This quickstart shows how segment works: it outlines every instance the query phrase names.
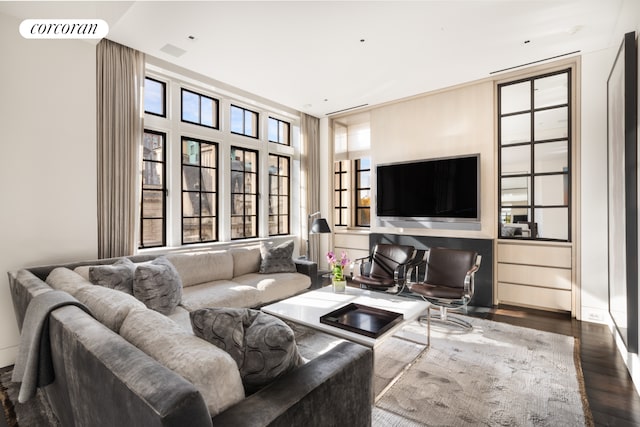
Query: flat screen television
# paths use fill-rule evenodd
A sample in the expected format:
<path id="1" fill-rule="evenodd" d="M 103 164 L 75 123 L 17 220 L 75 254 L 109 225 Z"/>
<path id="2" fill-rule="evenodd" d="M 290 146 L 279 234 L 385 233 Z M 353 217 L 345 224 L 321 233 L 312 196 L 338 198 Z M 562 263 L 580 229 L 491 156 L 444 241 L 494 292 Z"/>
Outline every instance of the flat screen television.
<path id="1" fill-rule="evenodd" d="M 445 221 L 480 221 L 480 154 L 432 159 L 382 165 L 377 166 L 376 212 L 378 217 L 388 217 L 411 218 L 418 220 Z"/>

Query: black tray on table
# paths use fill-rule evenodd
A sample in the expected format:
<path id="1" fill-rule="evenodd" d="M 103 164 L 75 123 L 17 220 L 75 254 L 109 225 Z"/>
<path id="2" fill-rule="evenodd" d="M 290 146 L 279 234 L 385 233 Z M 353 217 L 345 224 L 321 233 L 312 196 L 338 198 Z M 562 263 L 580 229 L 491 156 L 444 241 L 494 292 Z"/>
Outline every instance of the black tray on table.
<path id="1" fill-rule="evenodd" d="M 320 317 L 320 322 L 326 324 L 352 332 L 364 335 L 373 338 L 377 338 L 395 325 L 403 320 L 403 314 L 354 303 L 349 304 Z"/>

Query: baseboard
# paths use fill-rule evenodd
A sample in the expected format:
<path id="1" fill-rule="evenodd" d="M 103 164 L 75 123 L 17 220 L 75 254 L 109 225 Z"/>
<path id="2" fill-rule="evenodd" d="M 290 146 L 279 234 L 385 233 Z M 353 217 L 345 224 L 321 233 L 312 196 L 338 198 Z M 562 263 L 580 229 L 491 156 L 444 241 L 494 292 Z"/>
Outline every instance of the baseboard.
<path id="1" fill-rule="evenodd" d="M 18 352 L 18 345 L 9 347 L 0 349 L 0 368 L 15 364 L 16 357 Z"/>
<path id="2" fill-rule="evenodd" d="M 577 320 L 595 323 L 611 325 L 610 316 L 606 309 L 600 309 L 589 307 L 581 306 L 581 318 Z"/>

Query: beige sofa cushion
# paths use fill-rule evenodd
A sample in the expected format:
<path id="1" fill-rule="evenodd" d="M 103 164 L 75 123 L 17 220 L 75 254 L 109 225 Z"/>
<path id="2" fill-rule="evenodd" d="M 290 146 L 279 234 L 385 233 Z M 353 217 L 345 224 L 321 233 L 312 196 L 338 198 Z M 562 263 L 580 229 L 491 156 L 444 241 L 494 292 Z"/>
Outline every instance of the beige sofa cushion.
<path id="1" fill-rule="evenodd" d="M 53 289 L 64 291 L 74 296 L 81 289 L 94 286 L 91 282 L 75 272 L 65 267 L 57 267 L 51 271 L 45 281 Z"/>
<path id="2" fill-rule="evenodd" d="M 228 353 L 185 331 L 170 319 L 152 310 L 144 309 L 137 309 L 131 311 L 125 320 L 120 331 L 120 335 L 163 365 L 182 376 L 196 386 L 202 395 L 212 417 L 227 408 L 244 399 L 245 395 L 239 371 L 235 362 Z"/>
<path id="3" fill-rule="evenodd" d="M 45 282 L 54 289 L 61 290 L 70 294 L 87 307 L 95 318 L 114 332 L 118 333 L 123 322 L 131 309 L 138 308 L 145 308 L 144 304 L 129 294 L 119 291 L 101 286 L 94 285 L 79 274 L 67 268 L 59 267 L 51 271 Z"/>
<path id="4" fill-rule="evenodd" d="M 266 275 L 258 273 L 251 273 L 239 277 L 235 277 L 234 281 L 241 285 L 250 286 L 258 290 L 260 298 L 259 304 L 266 303 L 290 297 L 306 289 L 311 285 L 311 281 L 310 277 L 300 273 L 275 273 Z"/>
<path id="5" fill-rule="evenodd" d="M 77 291 L 74 296 L 89 309 L 92 315 L 100 322 L 116 333 L 119 333 L 122 323 L 132 309 L 139 309 L 146 308 L 144 304 L 131 295 L 117 290 L 95 285 L 91 285 Z"/>
<path id="6" fill-rule="evenodd" d="M 186 332 L 190 334 L 194 334 L 192 327 L 190 318 L 190 314 L 183 306 L 177 306 L 172 313 L 167 316 L 182 328 Z"/>
<path id="7" fill-rule="evenodd" d="M 183 287 L 187 287 L 217 280 L 230 280 L 233 276 L 233 256 L 227 251 L 221 252 L 182 253 L 178 254 L 167 254 L 166 257 L 175 267 L 181 277 Z"/>
<path id="8" fill-rule="evenodd" d="M 230 307 L 245 308 L 254 307 L 259 304 L 261 300 L 260 293 L 256 287 L 252 286 L 242 285 L 232 281 L 216 281 L 183 288 L 183 292 L 181 305 L 190 312 L 201 308 L 220 307 Z"/>
<path id="9" fill-rule="evenodd" d="M 233 259 L 233 277 L 236 277 L 251 273 L 256 273 L 259 271 L 262 259 L 259 245 L 254 247 L 230 249 Z"/>

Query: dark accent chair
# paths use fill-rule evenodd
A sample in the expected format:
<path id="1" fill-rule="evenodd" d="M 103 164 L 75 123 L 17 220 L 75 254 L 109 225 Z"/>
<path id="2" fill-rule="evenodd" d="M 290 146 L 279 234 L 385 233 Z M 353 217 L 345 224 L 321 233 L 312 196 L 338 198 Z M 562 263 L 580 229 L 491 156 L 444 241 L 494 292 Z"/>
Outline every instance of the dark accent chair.
<path id="1" fill-rule="evenodd" d="M 481 264 L 481 256 L 474 251 L 443 248 L 431 248 L 422 263 L 414 263 L 415 270 L 407 273 L 417 278 L 415 282 L 411 281 L 407 285 L 411 292 L 420 296 L 431 304 L 428 309 L 427 314 L 428 318 L 456 324 L 471 329 L 471 324 L 460 318 L 448 316 L 447 310 L 463 309 L 466 314 L 467 305 L 473 296 L 474 290 L 474 277 Z M 439 307 L 439 313 L 430 314 L 433 306 Z M 423 275 L 421 280 L 420 268 L 423 268 Z"/>
<path id="2" fill-rule="evenodd" d="M 384 290 L 391 293 L 399 293 L 404 288 L 407 271 L 411 264 L 416 252 L 414 247 L 409 245 L 384 244 L 380 243 L 374 247 L 372 252 L 369 256 L 356 259 L 352 271 L 354 275 L 351 280 L 362 287 L 378 290 Z"/>

